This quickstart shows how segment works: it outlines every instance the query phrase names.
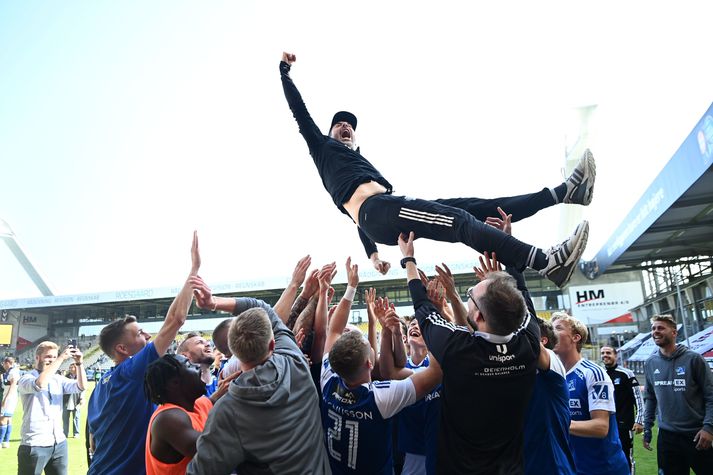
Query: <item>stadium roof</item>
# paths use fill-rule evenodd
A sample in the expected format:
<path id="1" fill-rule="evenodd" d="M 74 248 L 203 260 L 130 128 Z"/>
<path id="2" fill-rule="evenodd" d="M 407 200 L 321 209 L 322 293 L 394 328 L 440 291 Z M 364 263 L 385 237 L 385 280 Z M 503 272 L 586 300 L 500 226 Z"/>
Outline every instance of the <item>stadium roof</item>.
<path id="1" fill-rule="evenodd" d="M 604 273 L 614 264 L 630 267 L 636 267 L 647 261 L 664 260 L 673 260 L 678 258 L 713 254 L 713 105 L 711 105 L 681 146 L 652 183 L 593 260 L 582 264 L 582 271 L 588 278 L 593 279 Z"/>

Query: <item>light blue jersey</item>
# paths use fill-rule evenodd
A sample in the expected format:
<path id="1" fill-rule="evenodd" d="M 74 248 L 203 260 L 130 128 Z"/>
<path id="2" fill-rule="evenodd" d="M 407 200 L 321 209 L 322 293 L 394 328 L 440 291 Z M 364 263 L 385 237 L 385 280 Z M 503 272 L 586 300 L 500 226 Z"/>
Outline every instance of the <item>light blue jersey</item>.
<path id="1" fill-rule="evenodd" d="M 570 446 L 573 453 L 578 475 L 626 475 L 630 474 L 628 465 L 620 443 L 615 415 L 614 387 L 610 378 L 601 367 L 585 359 L 582 359 L 567 372 L 567 382 L 569 393 L 569 404 L 571 419 L 575 421 L 584 421 L 591 420 L 590 411 L 601 410 L 609 412 L 609 431 L 605 438 L 599 438 L 570 436 Z"/>

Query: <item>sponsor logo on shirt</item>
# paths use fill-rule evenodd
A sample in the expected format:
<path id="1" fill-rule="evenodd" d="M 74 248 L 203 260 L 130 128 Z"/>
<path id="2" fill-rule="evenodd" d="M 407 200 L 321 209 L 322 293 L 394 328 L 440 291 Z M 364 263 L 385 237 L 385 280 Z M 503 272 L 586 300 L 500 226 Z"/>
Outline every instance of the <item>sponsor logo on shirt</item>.
<path id="1" fill-rule="evenodd" d="M 497 352 L 503 354 L 507 353 L 507 346 L 504 344 L 500 345 L 499 343 L 496 347 Z"/>
<path id="2" fill-rule="evenodd" d="M 676 375 L 685 375 L 685 368 L 682 366 L 678 366 L 680 367 L 676 367 Z"/>
<path id="3" fill-rule="evenodd" d="M 489 360 L 492 361 L 497 361 L 502 363 L 503 362 L 511 360 L 515 358 L 515 355 L 511 354 L 509 355 L 489 355 Z"/>
<path id="4" fill-rule="evenodd" d="M 339 384 L 338 383 L 332 395 L 336 400 L 343 404 L 348 405 L 352 405 L 356 404 L 357 400 L 356 395 Z"/>
<path id="5" fill-rule="evenodd" d="M 578 399 L 569 398 L 569 407 L 572 408 L 577 409 L 581 409 L 581 401 Z"/>
<path id="6" fill-rule="evenodd" d="M 653 374 L 660 374 L 660 372 L 658 368 L 656 368 Z"/>
<path id="7" fill-rule="evenodd" d="M 600 384 L 594 384 L 592 387 L 592 398 L 600 400 L 609 400 L 608 387 L 609 386 Z"/>
<path id="8" fill-rule="evenodd" d="M 613 382 L 615 385 L 619 385 L 621 381 L 622 380 L 618 377 L 616 378 L 615 378 Z"/>
<path id="9" fill-rule="evenodd" d="M 686 382 L 685 379 L 674 379 L 674 386 L 678 387 L 682 387 L 686 386 Z"/>

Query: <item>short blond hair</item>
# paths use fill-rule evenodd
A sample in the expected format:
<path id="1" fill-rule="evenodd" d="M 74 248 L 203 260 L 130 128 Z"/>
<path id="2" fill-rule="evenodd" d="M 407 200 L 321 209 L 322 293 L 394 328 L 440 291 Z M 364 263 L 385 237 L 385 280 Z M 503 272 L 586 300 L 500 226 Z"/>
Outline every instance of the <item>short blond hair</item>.
<path id="1" fill-rule="evenodd" d="M 568 323 L 573 333 L 580 335 L 581 339 L 577 342 L 576 347 L 578 352 L 581 352 L 582 346 L 586 342 L 588 335 L 588 330 L 585 324 L 579 320 L 571 316 L 565 312 L 560 311 L 552 313 L 551 321 L 553 325 L 558 320 Z"/>
<path id="2" fill-rule="evenodd" d="M 58 350 L 59 346 L 55 343 L 51 341 L 42 341 L 36 348 L 35 354 L 36 356 L 40 356 L 43 354 L 47 351 L 52 350 Z"/>
<path id="3" fill-rule="evenodd" d="M 269 347 L 270 343 L 274 337 L 271 324 L 267 312 L 261 308 L 251 308 L 237 316 L 231 323 L 228 334 L 228 345 L 232 353 L 241 361 L 249 364 L 260 363 L 265 359 L 269 351 Z"/>
<path id="4" fill-rule="evenodd" d="M 351 331 L 344 333 L 336 340 L 329 353 L 329 363 L 333 370 L 342 378 L 348 382 L 352 382 L 358 378 L 364 365 L 369 358 L 371 353 L 371 348 L 368 342 L 360 331 Z"/>
<path id="5" fill-rule="evenodd" d="M 675 330 L 677 330 L 677 324 L 674 317 L 668 313 L 663 315 L 656 315 L 652 316 L 650 320 L 651 324 L 657 322 L 661 322 L 669 326 Z"/>

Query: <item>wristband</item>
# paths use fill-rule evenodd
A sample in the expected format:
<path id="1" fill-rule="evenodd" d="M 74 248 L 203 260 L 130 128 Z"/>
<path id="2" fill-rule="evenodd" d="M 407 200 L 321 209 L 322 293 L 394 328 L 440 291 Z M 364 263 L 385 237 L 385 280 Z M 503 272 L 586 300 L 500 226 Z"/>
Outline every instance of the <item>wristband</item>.
<path id="1" fill-rule="evenodd" d="M 351 302 L 353 302 L 355 294 L 356 294 L 356 288 L 351 286 L 348 286 L 345 291 L 343 298 L 344 299 L 348 300 Z"/>
<path id="2" fill-rule="evenodd" d="M 217 308 L 217 301 L 214 300 L 214 304 L 212 308 L 211 309 L 212 312 L 215 312 Z"/>
<path id="3" fill-rule="evenodd" d="M 414 257 L 408 256 L 409 257 L 405 257 L 400 261 L 401 265 L 402 268 L 405 269 L 408 262 L 412 262 L 416 265 L 416 261 Z"/>

